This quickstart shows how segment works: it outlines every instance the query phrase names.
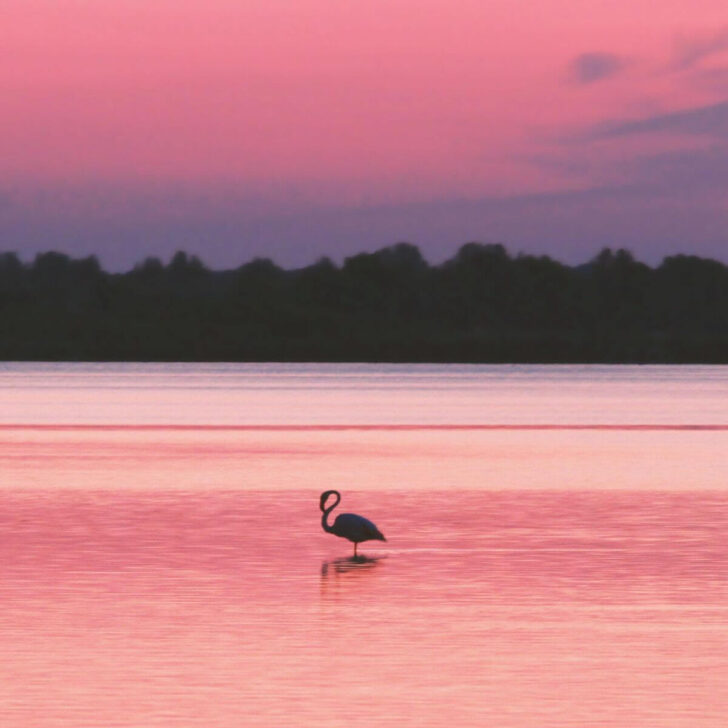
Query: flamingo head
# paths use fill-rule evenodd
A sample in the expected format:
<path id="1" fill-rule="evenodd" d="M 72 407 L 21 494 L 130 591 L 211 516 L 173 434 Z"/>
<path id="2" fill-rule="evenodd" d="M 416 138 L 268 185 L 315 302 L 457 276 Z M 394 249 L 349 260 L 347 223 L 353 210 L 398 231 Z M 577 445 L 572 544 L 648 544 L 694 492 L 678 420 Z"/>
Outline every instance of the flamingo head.
<path id="1" fill-rule="evenodd" d="M 333 495 L 337 496 L 337 500 L 336 503 L 338 503 L 341 497 L 337 490 L 327 490 L 321 494 L 320 499 L 320 511 L 326 511 L 325 504 L 329 497 Z"/>

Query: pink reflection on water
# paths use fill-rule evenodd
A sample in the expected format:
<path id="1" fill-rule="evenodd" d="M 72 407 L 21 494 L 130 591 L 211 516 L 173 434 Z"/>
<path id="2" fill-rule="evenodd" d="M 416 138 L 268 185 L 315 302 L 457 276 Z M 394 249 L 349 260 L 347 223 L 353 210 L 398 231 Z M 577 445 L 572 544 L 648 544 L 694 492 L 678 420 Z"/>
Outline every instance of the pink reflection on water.
<path id="1" fill-rule="evenodd" d="M 0 428 L 0 478 L 14 488 L 117 490 L 260 490 L 323 489 L 327 484 L 360 489 L 554 490 L 719 490 L 725 487 L 725 452 L 728 447 L 728 430 L 722 426 L 708 429 L 624 428 L 462 428 L 270 428 L 82 427 Z"/>
<path id="2" fill-rule="evenodd" d="M 718 368 L 400 367 L 292 365 L 38 365 L 7 365 L 0 376 L 4 407 L 0 429 L 0 726 L 11 728 L 306 726 L 439 726 L 724 728 L 728 709 L 728 498 L 726 494 L 725 370 Z M 342 510 L 364 514 L 380 526 L 390 541 L 362 545 L 363 561 L 351 562 L 351 544 L 321 531 L 318 495 L 332 486 L 343 492 Z"/>
<path id="3" fill-rule="evenodd" d="M 597 726 L 721 726 L 728 712 L 728 694 L 722 689 L 728 670 L 728 498 L 720 494 L 344 491 L 343 508 L 370 516 L 387 532 L 389 544 L 364 544 L 365 561 L 350 561 L 350 544 L 322 532 L 319 525 L 318 490 L 308 491 L 200 493 L 19 492 L 0 494 L 0 574 L 4 608 L 1 614 L 0 715 L 3 726 L 263 726 L 285 721 L 302 725 L 400 725 Z"/>

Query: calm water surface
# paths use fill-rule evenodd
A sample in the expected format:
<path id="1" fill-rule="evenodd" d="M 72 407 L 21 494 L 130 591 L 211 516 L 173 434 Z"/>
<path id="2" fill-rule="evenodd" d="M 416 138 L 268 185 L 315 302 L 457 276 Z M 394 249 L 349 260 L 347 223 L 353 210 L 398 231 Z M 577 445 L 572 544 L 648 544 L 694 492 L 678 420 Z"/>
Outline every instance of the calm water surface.
<path id="1" fill-rule="evenodd" d="M 0 367 L 0 724 L 4 727 L 319 726 L 676 727 L 728 726 L 728 369 L 719 367 L 530 367 L 311 365 L 74 365 L 8 364 Z M 321 531 L 318 494 L 331 486 L 343 492 L 342 509 L 371 517 L 390 541 L 363 545 L 365 561 L 350 561 L 351 544 Z"/>

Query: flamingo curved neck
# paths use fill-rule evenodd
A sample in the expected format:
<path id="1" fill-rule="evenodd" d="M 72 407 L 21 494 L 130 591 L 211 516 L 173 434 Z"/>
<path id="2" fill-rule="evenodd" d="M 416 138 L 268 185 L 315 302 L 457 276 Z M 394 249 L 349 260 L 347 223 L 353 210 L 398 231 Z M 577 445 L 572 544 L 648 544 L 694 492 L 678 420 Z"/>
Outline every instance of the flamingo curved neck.
<path id="1" fill-rule="evenodd" d="M 334 529 L 327 522 L 327 520 L 329 513 L 332 509 L 327 509 L 322 516 L 322 526 L 323 530 L 327 532 L 332 533 Z"/>
<path id="2" fill-rule="evenodd" d="M 339 493 L 333 490 L 332 494 L 336 496 L 336 500 L 332 505 L 327 508 L 322 508 L 323 513 L 322 518 L 322 526 L 323 530 L 330 533 L 335 532 L 332 526 L 327 523 L 328 516 L 335 507 L 340 503 L 341 497 Z"/>

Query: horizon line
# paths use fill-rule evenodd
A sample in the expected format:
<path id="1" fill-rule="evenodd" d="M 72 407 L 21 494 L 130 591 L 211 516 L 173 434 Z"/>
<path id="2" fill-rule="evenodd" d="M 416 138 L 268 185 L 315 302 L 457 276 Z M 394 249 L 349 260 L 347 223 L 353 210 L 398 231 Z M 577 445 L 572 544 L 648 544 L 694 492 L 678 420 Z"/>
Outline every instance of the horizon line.
<path id="1" fill-rule="evenodd" d="M 54 247 L 41 250 L 23 252 L 12 248 L 0 249 L 0 257 L 15 257 L 22 267 L 31 269 L 40 258 L 56 256 L 67 258 L 70 263 L 87 263 L 94 260 L 100 272 L 109 275 L 126 275 L 143 269 L 146 265 L 159 263 L 164 270 L 174 267 L 176 260 L 176 265 L 197 267 L 206 273 L 232 273 L 251 264 L 270 263 L 281 272 L 293 273 L 327 263 L 340 271 L 349 259 L 361 256 L 375 256 L 406 248 L 417 252 L 422 263 L 433 270 L 456 261 L 462 250 L 473 246 L 504 257 L 512 263 L 524 258 L 545 258 L 565 268 L 578 269 L 594 265 L 602 255 L 607 254 L 614 256 L 626 254 L 633 263 L 644 265 L 654 272 L 672 258 L 695 258 L 728 267 L 728 261 L 712 255 L 701 255 L 689 250 L 670 253 L 666 252 L 653 262 L 646 262 L 631 250 L 630 246 L 596 244 L 590 256 L 578 262 L 568 262 L 557 252 L 528 252 L 519 248 L 512 241 L 494 241 L 476 238 L 464 240 L 448 257 L 431 259 L 421 249 L 421 243 L 414 240 L 402 239 L 391 242 L 383 242 L 376 247 L 370 246 L 350 254 L 322 253 L 307 263 L 295 265 L 281 263 L 274 257 L 254 253 L 248 258 L 232 266 L 216 267 L 207 263 L 200 254 L 188 251 L 181 247 L 168 254 L 168 258 L 158 251 L 140 252 L 140 256 L 131 267 L 117 270 L 105 267 L 101 260 L 104 251 L 85 253 Z"/>
<path id="2" fill-rule="evenodd" d="M 353 423 L 345 424 L 165 424 L 161 423 L 145 424 L 126 424 L 122 423 L 106 424 L 81 423 L 77 424 L 59 423 L 0 423 L 0 431 L 21 430 L 52 431 L 88 431 L 92 430 L 109 431 L 228 431 L 232 432 L 277 431 L 283 432 L 288 431 L 322 431 L 504 431 L 661 431 L 728 431 L 728 424 L 692 423 L 643 423 L 601 424 L 597 423 L 583 424 L 568 423 L 508 424 L 360 424 Z"/>

